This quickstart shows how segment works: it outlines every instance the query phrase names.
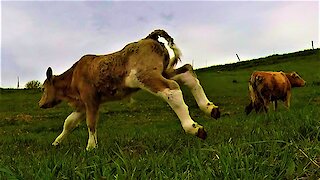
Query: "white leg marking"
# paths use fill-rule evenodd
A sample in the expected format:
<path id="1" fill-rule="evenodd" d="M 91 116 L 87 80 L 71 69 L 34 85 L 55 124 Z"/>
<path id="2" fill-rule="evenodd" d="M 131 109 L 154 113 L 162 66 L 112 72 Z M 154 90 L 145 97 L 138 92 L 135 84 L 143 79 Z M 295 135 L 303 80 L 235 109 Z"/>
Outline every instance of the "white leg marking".
<path id="1" fill-rule="evenodd" d="M 94 132 L 94 133 L 90 131 L 90 130 L 88 127 L 89 137 L 88 142 L 86 150 L 89 151 L 97 147 L 97 133 L 96 133 L 97 131 Z"/>
<path id="2" fill-rule="evenodd" d="M 52 144 L 52 145 L 56 146 L 59 145 L 66 136 L 67 135 L 77 126 L 78 126 L 82 119 L 83 121 L 84 117 L 84 113 L 78 112 L 73 112 L 67 117 L 64 123 L 63 129 L 62 133 L 58 136 Z"/>
<path id="3" fill-rule="evenodd" d="M 177 89 L 177 90 L 164 89 L 162 92 L 158 92 L 157 95 L 161 97 L 168 102 L 168 103 L 173 110 L 174 110 L 181 122 L 181 124 L 185 132 L 195 135 L 198 131 L 199 128 L 203 128 L 203 127 L 199 125 L 191 119 L 190 115 L 189 114 L 188 107 L 183 100 L 182 91 Z"/>
<path id="4" fill-rule="evenodd" d="M 219 107 L 213 104 L 213 103 L 209 101 L 198 79 L 192 75 L 188 70 L 187 72 L 174 76 L 173 79 L 184 83 L 190 90 L 194 97 L 200 109 L 206 114 L 210 116 L 213 108 L 217 108 Z"/>

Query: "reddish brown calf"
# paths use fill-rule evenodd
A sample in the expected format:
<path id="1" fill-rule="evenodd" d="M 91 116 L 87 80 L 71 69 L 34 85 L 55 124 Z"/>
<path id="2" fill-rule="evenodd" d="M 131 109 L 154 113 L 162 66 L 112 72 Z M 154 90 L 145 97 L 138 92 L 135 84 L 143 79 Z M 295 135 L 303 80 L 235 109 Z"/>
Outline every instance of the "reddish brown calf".
<path id="1" fill-rule="evenodd" d="M 278 72 L 273 72 L 255 71 L 251 76 L 249 80 L 249 92 L 251 101 L 249 105 L 245 108 L 246 114 L 249 114 L 254 108 L 257 113 L 263 108 L 267 113 L 270 102 L 274 101 L 274 109 L 277 110 L 277 100 L 283 100 L 285 105 L 289 110 L 290 105 L 291 95 L 291 87 L 302 87 L 305 85 L 305 81 L 295 72 L 288 73 Z"/>

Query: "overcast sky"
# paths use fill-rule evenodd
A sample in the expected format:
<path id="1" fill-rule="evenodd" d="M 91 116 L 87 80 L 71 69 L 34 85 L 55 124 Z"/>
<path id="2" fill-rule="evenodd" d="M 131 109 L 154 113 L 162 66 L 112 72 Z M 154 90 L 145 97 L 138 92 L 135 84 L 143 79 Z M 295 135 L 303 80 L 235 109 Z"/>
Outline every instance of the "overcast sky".
<path id="1" fill-rule="evenodd" d="M 193 63 L 195 68 L 228 63 L 237 62 L 236 52 L 242 60 L 246 60 L 276 54 L 293 52 L 311 48 L 312 39 L 316 47 L 319 47 L 319 1 L 207 1 L 203 2 L 183 1 L 170 2 L 166 1 L 155 2 L 149 1 L 66 1 L 52 2 L 40 1 L 16 2 L 6 1 L 1 3 L 1 87 L 17 87 L 17 76 L 20 76 L 20 86 L 24 86 L 27 81 L 34 80 L 44 81 L 46 68 L 51 66 L 55 74 L 61 74 L 70 67 L 85 54 L 107 54 L 121 49 L 128 43 L 136 41 L 145 37 L 155 29 L 164 29 L 174 38 L 177 45 L 181 50 L 183 63 Z"/>

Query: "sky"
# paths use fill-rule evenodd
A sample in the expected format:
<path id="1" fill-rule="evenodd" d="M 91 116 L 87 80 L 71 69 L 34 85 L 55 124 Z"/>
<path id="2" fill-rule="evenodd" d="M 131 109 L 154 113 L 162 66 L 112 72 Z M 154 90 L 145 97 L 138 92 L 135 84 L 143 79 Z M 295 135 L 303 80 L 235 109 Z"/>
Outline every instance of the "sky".
<path id="1" fill-rule="evenodd" d="M 182 52 L 182 62 L 178 66 L 188 63 L 193 64 L 194 68 L 237 62 L 237 53 L 242 61 L 277 54 L 294 52 L 311 48 L 311 41 L 314 41 L 315 48 L 319 48 L 319 1 L 170 1 L 38 1 L 1 1 L 1 46 L 0 87 L 9 88 L 17 88 L 17 76 L 20 80 L 20 87 L 24 87 L 28 81 L 35 80 L 44 81 L 47 68 L 52 67 L 54 74 L 59 75 L 69 68 L 85 54 L 108 54 L 122 49 L 126 44 L 140 40 L 156 29 L 163 29 L 174 38 L 176 44 Z"/>

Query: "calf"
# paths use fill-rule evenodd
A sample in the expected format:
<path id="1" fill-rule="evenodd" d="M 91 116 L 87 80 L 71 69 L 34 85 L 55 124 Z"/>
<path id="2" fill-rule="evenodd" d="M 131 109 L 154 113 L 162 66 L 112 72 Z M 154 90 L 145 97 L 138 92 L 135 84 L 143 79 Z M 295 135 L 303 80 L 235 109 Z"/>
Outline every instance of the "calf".
<path id="1" fill-rule="evenodd" d="M 251 76 L 249 80 L 249 92 L 251 101 L 249 105 L 245 109 L 247 115 L 252 111 L 253 107 L 257 113 L 263 108 L 267 113 L 270 102 L 274 101 L 274 109 L 277 110 L 277 100 L 283 100 L 285 105 L 289 110 L 290 105 L 291 93 L 291 87 L 301 87 L 305 85 L 305 81 L 295 72 L 288 73 L 278 72 L 271 72 L 255 71 Z"/>
<path id="2" fill-rule="evenodd" d="M 162 30 L 155 30 L 145 38 L 139 41 L 128 44 L 120 51 L 105 55 L 85 55 L 64 73 L 58 76 L 54 76 L 50 67 L 46 71 L 47 78 L 43 85 L 44 91 L 38 106 L 42 108 L 51 108 L 63 101 L 67 101 L 75 110 L 66 118 L 62 133 L 55 140 L 52 145 L 59 145 L 66 136 L 81 121 L 85 119 L 87 124 L 89 136 L 87 150 L 94 149 L 97 145 L 97 132 L 96 128 L 97 124 L 99 107 L 104 102 L 122 99 L 141 89 L 145 90 L 155 95 L 160 97 L 167 102 L 177 115 L 185 132 L 198 136 L 200 138 L 205 139 L 207 135 L 203 127 L 191 119 L 188 108 L 183 99 L 179 84 L 186 85 L 191 91 L 200 109 L 205 113 L 216 119 L 220 117 L 220 112 L 218 107 L 208 100 L 201 85 L 194 72 L 191 65 L 185 65 L 177 69 L 173 69 L 180 59 L 180 51 L 175 45 L 172 37 Z M 168 51 L 163 43 L 159 42 L 158 37 L 164 38 L 167 41 L 168 45 L 174 52 L 174 56 L 170 58 Z"/>

